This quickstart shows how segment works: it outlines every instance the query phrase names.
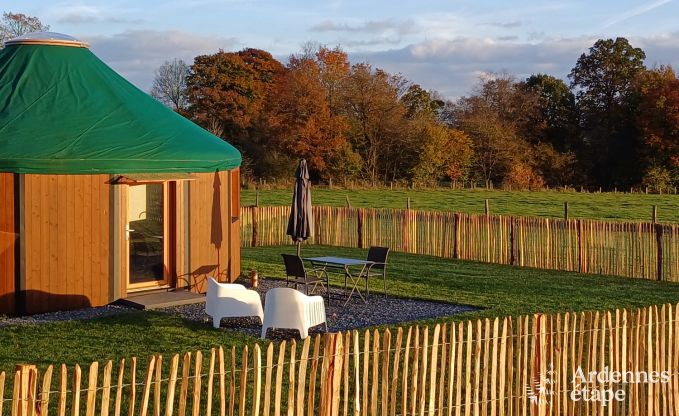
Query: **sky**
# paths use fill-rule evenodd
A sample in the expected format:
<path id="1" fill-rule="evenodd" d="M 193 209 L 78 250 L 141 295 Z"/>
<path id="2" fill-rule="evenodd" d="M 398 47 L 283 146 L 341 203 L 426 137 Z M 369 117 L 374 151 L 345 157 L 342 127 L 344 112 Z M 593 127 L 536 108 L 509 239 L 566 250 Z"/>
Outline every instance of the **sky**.
<path id="1" fill-rule="evenodd" d="M 420 1 L 345 0 L 311 1 L 259 0 L 160 0 L 56 1 L 30 0 L 14 1 L 0 0 L 0 10 L 36 16 L 53 31 L 68 34 L 91 44 L 91 50 L 105 62 L 141 89 L 150 91 L 155 69 L 165 61 L 180 58 L 191 64 L 197 55 L 252 47 L 267 50 L 284 63 L 290 54 L 299 51 L 304 43 L 313 42 L 331 47 L 338 45 L 348 52 L 352 62 L 366 62 L 393 73 L 400 73 L 408 79 L 451 99 L 470 94 L 479 79 L 493 73 L 509 73 L 520 79 L 535 73 L 547 73 L 565 79 L 579 57 L 599 38 L 627 37 L 634 46 L 643 48 L 647 55 L 646 66 L 670 64 L 679 69 L 679 0 L 502 1 L 498 0 Z"/>

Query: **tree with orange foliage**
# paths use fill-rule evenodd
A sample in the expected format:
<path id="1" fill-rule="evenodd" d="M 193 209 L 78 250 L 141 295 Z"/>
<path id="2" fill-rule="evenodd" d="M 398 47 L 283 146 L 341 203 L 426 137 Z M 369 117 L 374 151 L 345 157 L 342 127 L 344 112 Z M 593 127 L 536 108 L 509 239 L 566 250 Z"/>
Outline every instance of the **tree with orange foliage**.
<path id="1" fill-rule="evenodd" d="M 189 111 L 195 121 L 209 129 L 216 134 L 233 140 L 237 143 L 247 138 L 247 130 L 259 115 L 266 100 L 277 79 L 284 71 L 283 65 L 272 57 L 270 53 L 256 49 L 245 49 L 238 52 L 227 52 L 221 51 L 212 55 L 203 55 L 196 57 L 187 80 L 190 107 Z"/>
<path id="2" fill-rule="evenodd" d="M 323 178 L 330 178 L 332 171 L 331 167 L 337 153 L 347 144 L 343 132 L 345 125 L 342 117 L 332 114 L 328 92 L 328 87 L 323 83 L 324 68 L 314 58 L 307 56 L 292 56 L 285 74 L 277 85 L 267 107 L 267 124 L 270 132 L 276 139 L 277 143 L 297 158 L 305 158 L 313 171 Z"/>
<path id="3" fill-rule="evenodd" d="M 657 176 L 658 169 L 663 170 L 679 172 L 679 80 L 674 70 L 669 66 L 662 66 L 655 69 L 643 72 L 636 80 L 636 86 L 639 98 L 639 103 L 636 115 L 637 125 L 643 137 L 644 142 L 647 147 L 645 153 L 648 169 L 647 173 L 652 170 L 657 173 L 652 176 Z"/>

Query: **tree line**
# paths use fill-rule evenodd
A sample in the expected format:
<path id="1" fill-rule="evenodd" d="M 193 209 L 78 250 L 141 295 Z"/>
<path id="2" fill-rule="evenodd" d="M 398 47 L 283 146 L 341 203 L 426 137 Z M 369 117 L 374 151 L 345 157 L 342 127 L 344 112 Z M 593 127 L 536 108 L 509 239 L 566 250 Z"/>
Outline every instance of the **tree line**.
<path id="1" fill-rule="evenodd" d="M 360 181 L 372 185 L 396 183 L 430 186 L 445 181 L 491 182 L 513 188 L 531 188 L 571 186 L 602 187 L 607 189 L 643 186 L 659 189 L 679 185 L 679 78 L 670 66 L 645 67 L 645 51 L 632 46 L 626 38 L 601 39 L 578 58 L 566 81 L 543 73 L 520 80 L 510 74 L 491 74 L 480 79 L 470 95 L 448 101 L 435 91 L 428 91 L 399 74 L 391 74 L 366 62 L 351 63 L 345 50 L 309 44 L 282 64 L 266 51 L 253 49 L 198 56 L 191 66 L 179 60 L 164 63 L 156 72 L 152 95 L 239 148 L 244 156 L 243 172 L 252 178 L 275 179 L 289 177 L 297 160 L 306 157 L 315 181 Z"/>

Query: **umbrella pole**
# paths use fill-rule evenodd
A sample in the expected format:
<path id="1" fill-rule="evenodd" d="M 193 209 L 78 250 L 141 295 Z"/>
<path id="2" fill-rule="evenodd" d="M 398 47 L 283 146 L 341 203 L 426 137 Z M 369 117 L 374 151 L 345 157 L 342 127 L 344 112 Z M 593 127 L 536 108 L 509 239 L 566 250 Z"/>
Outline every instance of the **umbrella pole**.
<path id="1" fill-rule="evenodd" d="M 300 256 L 301 254 L 301 242 L 298 241 L 297 244 L 297 256 Z"/>

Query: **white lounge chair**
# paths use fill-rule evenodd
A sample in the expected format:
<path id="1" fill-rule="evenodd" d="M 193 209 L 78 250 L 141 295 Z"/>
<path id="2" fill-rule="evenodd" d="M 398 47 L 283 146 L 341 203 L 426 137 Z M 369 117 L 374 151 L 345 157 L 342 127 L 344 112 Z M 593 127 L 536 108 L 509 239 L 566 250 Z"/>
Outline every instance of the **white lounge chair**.
<path id="1" fill-rule="evenodd" d="M 269 328 L 284 328 L 297 329 L 303 339 L 307 337 L 309 328 L 320 324 L 325 323 L 325 330 L 327 333 L 327 327 L 324 300 L 322 296 L 308 296 L 292 288 L 275 288 L 268 291 L 265 298 L 265 307 L 264 320 L 262 328 L 261 338 L 264 339 Z"/>
<path id="2" fill-rule="evenodd" d="M 208 278 L 205 312 L 213 318 L 213 326 L 218 329 L 222 318 L 233 317 L 237 317 L 258 316 L 262 322 L 264 315 L 260 296 L 256 291 L 247 289 L 242 284 L 231 284 L 219 283 L 212 277 Z"/>

